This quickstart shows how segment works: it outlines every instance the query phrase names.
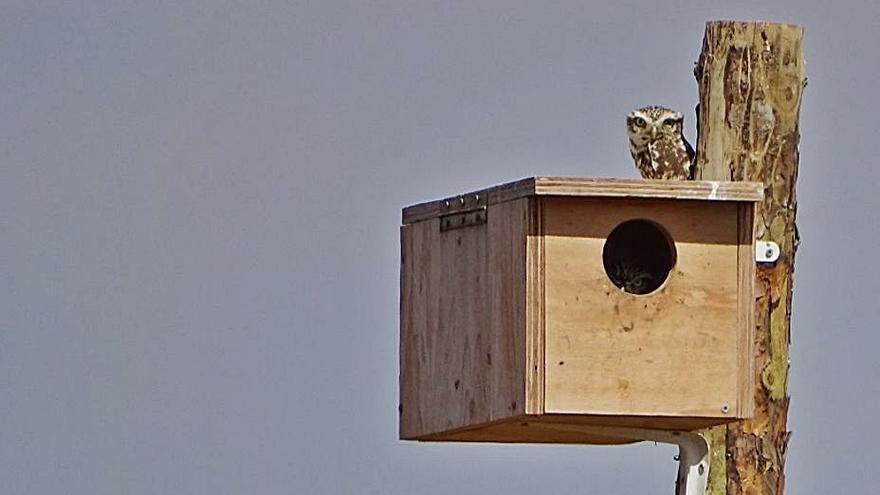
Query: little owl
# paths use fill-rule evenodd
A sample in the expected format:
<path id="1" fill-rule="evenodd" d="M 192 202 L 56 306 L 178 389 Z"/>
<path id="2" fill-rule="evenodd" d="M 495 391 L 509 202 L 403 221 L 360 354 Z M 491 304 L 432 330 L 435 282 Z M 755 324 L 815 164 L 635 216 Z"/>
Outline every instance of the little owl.
<path id="1" fill-rule="evenodd" d="M 643 178 L 650 179 L 667 179 L 694 180 L 694 150 L 682 134 L 683 118 L 682 113 L 659 106 L 650 106 L 634 110 L 628 114 L 626 120 L 631 154 Z"/>
<path id="2" fill-rule="evenodd" d="M 682 135 L 683 119 L 682 113 L 658 106 L 649 106 L 634 110 L 628 114 L 626 120 L 631 154 L 643 178 L 648 179 L 681 180 L 694 180 L 694 150 Z M 610 280 L 620 289 L 631 294 L 646 294 L 656 289 L 665 278 L 665 273 L 657 269 L 657 259 L 648 252 L 637 249 L 628 250 L 622 249 L 609 255 L 606 267 Z"/>

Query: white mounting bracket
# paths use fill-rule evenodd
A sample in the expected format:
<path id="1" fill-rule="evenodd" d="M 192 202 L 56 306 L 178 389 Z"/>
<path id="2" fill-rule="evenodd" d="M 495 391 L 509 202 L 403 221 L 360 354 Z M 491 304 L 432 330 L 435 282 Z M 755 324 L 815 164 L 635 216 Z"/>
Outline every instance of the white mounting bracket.
<path id="1" fill-rule="evenodd" d="M 756 262 L 763 263 L 772 263 L 778 260 L 781 251 L 779 246 L 776 242 L 770 241 L 757 241 L 755 247 L 755 256 Z"/>
<path id="2" fill-rule="evenodd" d="M 700 434 L 688 431 L 674 431 L 634 428 L 600 427 L 578 426 L 581 428 L 599 435 L 638 441 L 652 441 L 660 443 L 674 444 L 679 447 L 678 459 L 679 463 L 675 495 L 704 495 L 708 484 L 709 468 L 709 455 L 710 447 L 708 441 Z"/>

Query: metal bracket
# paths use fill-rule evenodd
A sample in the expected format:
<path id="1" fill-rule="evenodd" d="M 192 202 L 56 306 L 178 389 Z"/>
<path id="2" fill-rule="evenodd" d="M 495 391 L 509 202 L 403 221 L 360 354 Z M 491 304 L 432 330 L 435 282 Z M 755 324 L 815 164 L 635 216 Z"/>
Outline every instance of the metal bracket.
<path id="1" fill-rule="evenodd" d="M 440 228 L 441 232 L 487 223 L 487 209 L 485 206 L 475 210 L 469 211 L 443 216 L 440 219 Z"/>
<path id="2" fill-rule="evenodd" d="M 475 194 L 463 195 L 447 199 L 444 202 L 447 214 L 440 216 L 440 228 L 441 232 L 477 225 L 483 224 L 487 222 L 487 199 L 486 194 L 474 193 Z"/>
<path id="3" fill-rule="evenodd" d="M 759 263 L 772 263 L 778 260 L 781 251 L 779 246 L 776 242 L 770 241 L 757 241 L 755 247 L 755 260 Z"/>
<path id="4" fill-rule="evenodd" d="M 686 431 L 673 431 L 633 428 L 599 427 L 583 426 L 585 430 L 600 435 L 638 441 L 652 441 L 660 443 L 674 444 L 679 447 L 678 459 L 679 463 L 675 495 L 704 495 L 708 484 L 709 468 L 709 455 L 710 447 L 708 441 L 698 433 Z"/>

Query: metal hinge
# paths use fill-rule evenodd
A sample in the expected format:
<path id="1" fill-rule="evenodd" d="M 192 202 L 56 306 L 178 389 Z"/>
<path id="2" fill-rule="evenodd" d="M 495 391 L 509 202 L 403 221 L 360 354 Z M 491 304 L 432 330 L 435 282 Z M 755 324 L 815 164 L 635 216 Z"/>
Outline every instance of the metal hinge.
<path id="1" fill-rule="evenodd" d="M 487 223 L 487 208 L 484 206 L 476 210 L 467 211 L 443 216 L 440 219 L 440 228 L 441 232 L 472 226 L 483 224 Z"/>
<path id="2" fill-rule="evenodd" d="M 487 222 L 487 201 L 486 194 L 476 193 L 450 198 L 444 201 L 445 207 L 448 213 L 440 217 L 440 229 L 442 232 L 467 227 L 484 224 Z"/>

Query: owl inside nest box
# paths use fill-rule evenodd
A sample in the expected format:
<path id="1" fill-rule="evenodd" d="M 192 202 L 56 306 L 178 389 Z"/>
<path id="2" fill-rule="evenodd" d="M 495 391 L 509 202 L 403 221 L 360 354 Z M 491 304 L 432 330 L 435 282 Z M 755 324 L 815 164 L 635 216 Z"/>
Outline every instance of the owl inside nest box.
<path id="1" fill-rule="evenodd" d="M 559 178 L 537 177 L 405 208 L 401 233 L 400 360 L 400 438 L 415 440 L 508 442 L 615 443 L 595 434 L 595 426 L 690 430 L 750 417 L 753 411 L 754 211 L 763 194 L 760 183 Z"/>

